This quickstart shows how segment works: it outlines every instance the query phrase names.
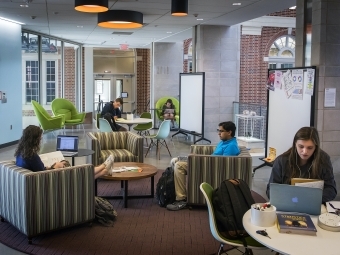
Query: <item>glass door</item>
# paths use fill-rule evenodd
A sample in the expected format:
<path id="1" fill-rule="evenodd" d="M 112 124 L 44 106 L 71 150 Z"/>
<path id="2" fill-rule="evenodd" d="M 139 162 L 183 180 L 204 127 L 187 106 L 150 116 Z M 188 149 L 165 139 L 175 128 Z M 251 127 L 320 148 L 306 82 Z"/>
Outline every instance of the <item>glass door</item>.
<path id="1" fill-rule="evenodd" d="M 94 94 L 94 100 L 95 108 L 97 112 L 100 112 L 105 104 L 105 103 L 110 101 L 111 89 L 111 79 L 95 79 Z"/>

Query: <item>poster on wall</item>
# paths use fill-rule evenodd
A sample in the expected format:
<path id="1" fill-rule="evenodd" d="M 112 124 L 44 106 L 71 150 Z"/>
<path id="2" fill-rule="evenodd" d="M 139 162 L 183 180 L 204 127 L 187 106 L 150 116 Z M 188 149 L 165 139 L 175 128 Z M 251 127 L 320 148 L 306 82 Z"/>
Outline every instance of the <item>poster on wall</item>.
<path id="1" fill-rule="evenodd" d="M 294 89 L 292 93 L 292 95 L 291 99 L 297 99 L 302 100 L 303 96 L 303 70 L 301 69 L 296 69 L 292 70 L 292 77 Z"/>
<path id="2" fill-rule="evenodd" d="M 305 94 L 313 95 L 314 87 L 314 79 L 315 73 L 314 69 L 307 69 L 304 76 L 304 88 Z"/>
<path id="3" fill-rule="evenodd" d="M 336 88 L 325 88 L 325 94 L 324 103 L 324 107 L 335 107 L 336 105 Z"/>
<path id="4" fill-rule="evenodd" d="M 282 76 L 282 72 L 280 71 L 275 71 L 275 74 L 274 87 L 278 89 L 281 89 L 281 84 L 282 86 L 281 82 Z"/>
<path id="5" fill-rule="evenodd" d="M 282 87 L 285 92 L 286 97 L 289 98 L 290 98 L 293 92 L 294 88 L 293 80 L 292 77 L 291 70 L 287 70 L 282 76 Z"/>

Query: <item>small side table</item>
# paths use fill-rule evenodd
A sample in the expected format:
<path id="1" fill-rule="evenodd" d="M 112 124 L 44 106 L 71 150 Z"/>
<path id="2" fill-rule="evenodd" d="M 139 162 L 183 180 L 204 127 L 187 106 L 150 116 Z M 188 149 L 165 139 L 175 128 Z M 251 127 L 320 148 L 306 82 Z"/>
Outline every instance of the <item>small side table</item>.
<path id="1" fill-rule="evenodd" d="M 95 151 L 88 149 L 78 149 L 78 153 L 74 155 L 70 156 L 64 156 L 67 157 L 71 157 L 72 159 L 72 166 L 76 165 L 75 164 L 75 157 L 80 157 L 89 156 L 95 153 L 93 152 Z"/>

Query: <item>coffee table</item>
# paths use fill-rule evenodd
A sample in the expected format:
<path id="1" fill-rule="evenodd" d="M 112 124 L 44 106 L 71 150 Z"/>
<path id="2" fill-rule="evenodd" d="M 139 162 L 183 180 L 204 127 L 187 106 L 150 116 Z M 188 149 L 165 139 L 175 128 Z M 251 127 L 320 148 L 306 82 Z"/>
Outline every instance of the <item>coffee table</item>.
<path id="1" fill-rule="evenodd" d="M 154 198 L 154 176 L 157 174 L 158 170 L 156 167 L 148 164 L 136 162 L 115 162 L 113 167 L 124 167 L 122 166 L 131 167 L 138 167 L 142 169 L 142 172 L 124 171 L 126 172 L 115 173 L 111 176 L 103 176 L 99 178 L 114 181 L 121 181 L 122 195 L 116 196 L 100 196 L 108 199 L 123 199 L 124 203 L 124 207 L 127 208 L 127 200 L 134 198 Z M 150 195 L 136 195 L 128 196 L 128 180 L 137 180 L 142 179 L 151 177 L 151 191 Z M 97 179 L 95 182 L 95 191 L 97 196 Z"/>

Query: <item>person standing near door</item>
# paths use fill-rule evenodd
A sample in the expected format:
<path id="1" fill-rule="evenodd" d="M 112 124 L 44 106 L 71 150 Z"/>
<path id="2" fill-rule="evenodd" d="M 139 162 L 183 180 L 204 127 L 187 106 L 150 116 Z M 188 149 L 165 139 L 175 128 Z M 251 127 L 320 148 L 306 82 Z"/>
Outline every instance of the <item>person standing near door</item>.
<path id="1" fill-rule="evenodd" d="M 103 118 L 106 113 L 109 113 L 114 121 L 118 118 L 121 118 L 121 113 L 120 108 L 123 104 L 123 102 L 122 98 L 118 98 L 113 101 L 111 101 L 105 105 L 101 113 L 101 117 Z M 117 124 L 116 123 L 117 130 L 120 131 L 127 131 L 127 129 Z"/>

